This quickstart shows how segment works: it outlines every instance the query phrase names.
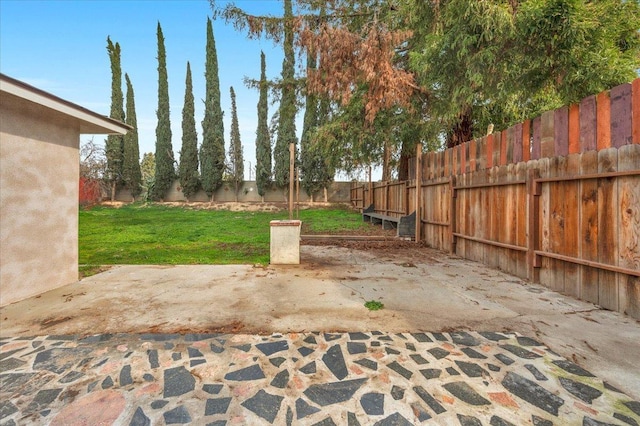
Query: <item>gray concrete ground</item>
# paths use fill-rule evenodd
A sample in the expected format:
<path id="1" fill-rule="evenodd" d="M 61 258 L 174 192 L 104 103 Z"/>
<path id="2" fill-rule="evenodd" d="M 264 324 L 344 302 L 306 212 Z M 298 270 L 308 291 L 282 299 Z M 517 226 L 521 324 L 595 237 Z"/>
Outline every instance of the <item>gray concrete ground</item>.
<path id="1" fill-rule="evenodd" d="M 536 339 L 558 354 L 590 371 L 636 400 L 640 400 L 640 322 L 617 313 L 603 310 L 594 305 L 572 299 L 485 266 L 424 248 L 378 249 L 363 251 L 327 246 L 302 246 L 300 266 L 121 266 L 34 298 L 0 308 L 0 336 L 7 338 L 31 336 L 70 335 L 85 336 L 108 333 L 231 333 L 254 334 L 321 332 L 366 332 L 380 330 L 386 333 L 471 331 L 514 332 Z M 381 311 L 369 311 L 362 305 L 369 300 L 380 300 L 385 306 Z"/>

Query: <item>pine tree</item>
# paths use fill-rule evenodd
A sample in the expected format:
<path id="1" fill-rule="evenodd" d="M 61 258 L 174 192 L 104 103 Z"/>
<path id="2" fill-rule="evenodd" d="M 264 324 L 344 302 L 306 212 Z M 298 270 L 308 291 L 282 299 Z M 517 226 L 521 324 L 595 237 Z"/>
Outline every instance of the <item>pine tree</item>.
<path id="1" fill-rule="evenodd" d="M 133 87 L 128 75 L 125 73 L 126 87 L 127 85 L 126 98 L 126 124 L 130 125 L 133 129 L 128 132 L 124 137 L 123 152 L 123 179 L 126 186 L 130 191 L 134 199 L 142 192 L 142 177 L 139 160 L 140 162 L 137 122 L 137 117 L 135 108 L 134 93 Z"/>
<path id="2" fill-rule="evenodd" d="M 277 186 L 282 187 L 286 186 L 289 182 L 290 177 L 289 172 L 290 163 L 289 144 L 297 144 L 295 123 L 296 109 L 296 89 L 295 72 L 294 37 L 293 33 L 294 19 L 292 9 L 292 0 L 284 0 L 284 56 L 282 72 L 282 92 L 279 113 L 279 120 L 277 136 L 274 152 L 274 179 Z"/>
<path id="3" fill-rule="evenodd" d="M 225 165 L 223 113 L 221 109 L 217 54 L 211 19 L 207 19 L 207 32 L 205 78 L 206 82 L 205 112 L 202 124 L 203 130 L 203 140 L 200 153 L 201 171 L 201 178 L 203 188 L 212 200 L 215 192 L 222 184 Z"/>
<path id="4" fill-rule="evenodd" d="M 237 202 L 237 197 L 240 185 L 244 180 L 243 151 L 240 135 L 238 119 L 237 115 L 236 96 L 233 87 L 231 87 L 230 91 L 232 106 L 232 118 L 230 138 L 230 147 L 229 152 L 231 171 L 231 179 L 235 186 L 236 200 Z"/>
<path id="5" fill-rule="evenodd" d="M 112 78 L 112 88 L 110 117 L 122 121 L 126 120 L 123 105 L 121 59 L 121 51 L 119 43 L 113 44 L 109 37 L 107 37 L 107 49 L 109 56 L 111 66 Z M 116 188 L 122 184 L 123 170 L 123 159 L 124 139 L 122 135 L 108 135 L 105 147 L 107 162 L 107 175 L 111 188 L 111 200 L 114 201 Z"/>
<path id="6" fill-rule="evenodd" d="M 256 134 L 256 182 L 258 193 L 262 198 L 265 195 L 267 187 L 271 184 L 272 161 L 271 152 L 271 144 L 268 123 L 268 91 L 266 75 L 266 62 L 264 53 L 261 51 L 261 75 L 259 85 L 260 93 L 258 105 L 258 126 Z"/>
<path id="7" fill-rule="evenodd" d="M 162 200 L 175 179 L 175 173 L 170 122 L 170 110 L 168 84 L 168 78 L 166 66 L 166 54 L 162 30 L 159 21 L 157 28 L 158 52 L 158 69 L 159 77 L 158 100 L 158 106 L 157 115 L 158 121 L 156 129 L 156 147 L 155 158 L 156 162 L 155 177 L 152 198 L 155 200 Z"/>
<path id="8" fill-rule="evenodd" d="M 197 137 L 195 120 L 193 88 L 192 85 L 192 76 L 189 62 L 187 62 L 184 105 L 182 115 L 182 145 L 180 154 L 179 175 L 183 194 L 188 200 L 199 190 L 198 162 Z"/>

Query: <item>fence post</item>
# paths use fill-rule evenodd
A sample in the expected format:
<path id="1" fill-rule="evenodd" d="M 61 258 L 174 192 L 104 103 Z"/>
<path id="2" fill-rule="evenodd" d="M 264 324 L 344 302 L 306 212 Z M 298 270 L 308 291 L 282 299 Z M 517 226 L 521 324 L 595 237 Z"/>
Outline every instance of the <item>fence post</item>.
<path id="1" fill-rule="evenodd" d="M 535 250 L 539 247 L 540 242 L 539 227 L 539 212 L 541 189 L 541 184 L 536 181 L 539 177 L 539 170 L 533 169 L 528 171 L 527 178 L 528 208 L 527 214 L 528 218 L 527 257 L 528 278 L 531 282 L 536 283 L 540 282 L 540 272 L 541 262 L 540 257 L 535 254 Z"/>
<path id="2" fill-rule="evenodd" d="M 385 203 L 384 201 L 385 211 L 385 215 L 389 215 L 389 203 L 390 205 L 389 196 L 389 182 L 387 181 L 385 181 L 385 193 L 384 197 Z"/>
<path id="3" fill-rule="evenodd" d="M 456 229 L 456 199 L 457 195 L 455 185 L 456 187 L 456 176 L 452 175 L 449 183 L 451 200 L 450 201 L 450 227 L 449 231 L 451 244 L 450 253 L 455 255 L 456 251 L 456 235 L 455 237 Z"/>
<path id="4" fill-rule="evenodd" d="M 369 185 L 368 186 L 368 194 L 369 202 L 367 206 L 367 207 L 375 203 L 375 202 L 372 179 L 372 169 L 370 165 L 369 167 L 368 180 Z"/>
<path id="5" fill-rule="evenodd" d="M 421 238 L 421 222 L 422 218 L 421 211 L 422 173 L 422 144 L 418 143 L 416 149 L 416 158 L 415 181 L 416 188 L 415 193 L 415 213 L 416 217 L 415 222 L 415 242 L 418 243 Z"/>

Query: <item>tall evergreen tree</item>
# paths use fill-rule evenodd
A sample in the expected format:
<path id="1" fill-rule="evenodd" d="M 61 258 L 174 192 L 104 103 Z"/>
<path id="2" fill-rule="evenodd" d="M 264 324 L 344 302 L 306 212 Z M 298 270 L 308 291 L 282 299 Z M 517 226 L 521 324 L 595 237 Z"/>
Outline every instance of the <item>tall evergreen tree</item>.
<path id="1" fill-rule="evenodd" d="M 123 178 L 125 185 L 130 191 L 134 199 L 141 193 L 142 177 L 140 166 L 140 160 L 137 121 L 137 117 L 135 108 L 134 93 L 133 87 L 128 75 L 129 74 L 125 74 L 126 86 L 127 86 L 126 97 L 126 124 L 130 125 L 133 129 L 128 132 L 124 137 L 123 150 Z"/>
<path id="2" fill-rule="evenodd" d="M 236 200 L 240 185 L 244 180 L 243 150 L 241 141 L 237 114 L 236 97 L 233 87 L 231 87 L 230 91 L 232 106 L 232 117 L 230 139 L 230 147 L 229 152 L 231 171 L 231 179 L 235 186 Z"/>
<path id="3" fill-rule="evenodd" d="M 107 37 L 107 49 L 110 61 L 112 77 L 112 88 L 110 117 L 121 121 L 125 121 L 125 114 L 123 106 L 122 77 L 121 64 L 121 49 L 119 43 L 113 44 L 109 37 Z M 111 199 L 114 200 L 116 188 L 122 184 L 123 172 L 123 161 L 124 139 L 122 135 L 108 135 L 105 147 L 107 162 L 107 175 L 111 188 Z"/>
<path id="4" fill-rule="evenodd" d="M 294 41 L 294 28 L 295 22 L 292 9 L 292 0 L 284 0 L 284 56 L 282 72 L 282 92 L 279 113 L 279 119 L 277 137 L 274 152 L 274 178 L 276 185 L 283 187 L 287 185 L 290 179 L 289 172 L 290 161 L 289 147 L 290 143 L 297 144 L 296 130 L 295 126 L 296 106 L 296 91 L 295 68 Z"/>
<path id="5" fill-rule="evenodd" d="M 317 160 L 324 163 L 323 158 L 317 150 L 313 148 L 311 135 L 316 129 L 318 122 L 318 98 L 312 93 L 307 91 L 302 135 L 300 143 L 301 145 L 300 159 L 301 179 L 301 185 L 310 197 L 320 188 L 316 174 L 322 166 Z M 307 51 L 307 69 L 316 69 L 316 58 L 314 52 Z"/>
<path id="6" fill-rule="evenodd" d="M 189 62 L 187 62 L 184 105 L 182 113 L 182 145 L 180 153 L 179 174 L 182 191 L 187 200 L 190 200 L 191 196 L 195 194 L 199 188 L 198 163 L 197 135 L 196 130 L 192 81 L 192 76 Z"/>
<path id="7" fill-rule="evenodd" d="M 167 192 L 175 178 L 175 173 L 173 152 L 172 145 L 172 136 L 170 124 L 170 110 L 168 84 L 168 78 L 166 66 L 166 54 L 163 34 L 159 21 L 157 28 L 158 54 L 158 68 L 159 78 L 157 119 L 158 119 L 156 130 L 155 161 L 156 159 L 155 179 L 152 198 L 155 200 L 163 200 Z"/>
<path id="8" fill-rule="evenodd" d="M 256 183 L 258 192 L 261 197 L 265 195 L 267 187 L 271 184 L 272 165 L 271 146 L 268 123 L 268 85 L 266 77 L 266 62 L 264 53 L 261 51 L 261 75 L 259 85 L 260 92 L 258 106 L 258 125 L 256 135 Z"/>
<path id="9" fill-rule="evenodd" d="M 200 153 L 202 187 L 212 200 L 216 189 L 221 186 L 225 167 L 224 134 L 223 113 L 221 107 L 217 57 L 216 48 L 211 19 L 207 18 L 207 27 L 206 58 L 205 71 L 206 89 L 204 118 L 202 122 L 203 132 L 203 140 Z"/>

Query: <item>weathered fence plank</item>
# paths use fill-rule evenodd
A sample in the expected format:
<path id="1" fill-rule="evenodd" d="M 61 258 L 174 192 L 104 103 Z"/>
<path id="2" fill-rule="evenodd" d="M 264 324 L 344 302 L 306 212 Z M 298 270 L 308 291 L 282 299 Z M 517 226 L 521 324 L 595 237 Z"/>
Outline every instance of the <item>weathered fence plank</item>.
<path id="1" fill-rule="evenodd" d="M 599 182 L 598 197 L 598 259 L 600 263 L 617 265 L 618 257 L 617 243 L 619 210 L 615 178 L 600 178 Z M 618 310 L 618 299 L 617 276 L 615 272 L 599 270 L 599 304 L 606 309 Z M 598 152 L 598 172 L 601 173 L 617 171 L 617 151 L 614 147 Z"/>
<path id="2" fill-rule="evenodd" d="M 611 117 L 611 112 L 610 110 L 611 106 L 608 92 L 602 92 L 596 96 L 596 110 L 597 116 L 596 120 L 597 132 L 596 143 L 598 151 L 611 147 L 611 129 L 610 125 Z"/>
<path id="3" fill-rule="evenodd" d="M 598 179 L 587 179 L 581 181 L 580 198 L 581 202 L 580 211 L 580 258 L 589 261 L 598 261 Z M 580 266 L 581 288 L 581 298 L 589 302 L 595 303 L 599 303 L 599 273 L 598 269 L 588 266 Z M 596 151 L 589 151 L 582 154 L 580 171 L 582 175 L 590 175 L 598 172 L 598 155 Z"/>
<path id="4" fill-rule="evenodd" d="M 619 244 L 619 266 L 640 271 L 640 175 L 620 177 L 618 181 L 619 202 L 620 206 L 619 215 Z M 620 274 L 619 279 L 619 310 L 636 318 L 640 318 L 640 277 L 635 277 L 630 275 Z M 618 170 L 623 171 L 640 170 L 640 145 L 636 144 L 621 147 L 618 152 Z"/>
<path id="5" fill-rule="evenodd" d="M 573 258 L 579 258 L 579 227 L 580 187 L 580 180 L 564 181 L 564 227 L 563 254 Z M 578 265 L 570 262 L 565 262 L 564 269 L 564 287 L 566 293 L 576 298 L 580 297 L 580 281 Z M 580 154 L 570 154 L 567 158 L 567 167 L 566 172 L 567 176 L 578 176 L 580 171 L 580 162 L 581 158 Z"/>
<path id="6" fill-rule="evenodd" d="M 579 136 L 581 152 L 584 152 L 597 149 L 596 140 L 597 129 L 596 122 L 596 96 L 589 96 L 581 101 L 579 111 Z"/>
<path id="7" fill-rule="evenodd" d="M 580 153 L 580 135 L 579 108 L 579 104 L 573 104 L 569 106 L 568 125 L 568 143 L 569 147 L 568 152 L 569 154 Z"/>
<path id="8" fill-rule="evenodd" d="M 618 148 L 632 143 L 632 88 L 631 84 L 623 84 L 613 88 L 610 92 L 611 100 L 611 145 Z"/>
<path id="9" fill-rule="evenodd" d="M 569 151 L 569 112 L 568 107 L 565 106 L 554 111 L 554 155 L 559 156 L 566 156 Z"/>
<path id="10" fill-rule="evenodd" d="M 633 143 L 640 144 L 640 78 L 633 80 L 632 87 L 632 135 Z"/>

